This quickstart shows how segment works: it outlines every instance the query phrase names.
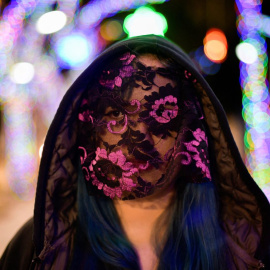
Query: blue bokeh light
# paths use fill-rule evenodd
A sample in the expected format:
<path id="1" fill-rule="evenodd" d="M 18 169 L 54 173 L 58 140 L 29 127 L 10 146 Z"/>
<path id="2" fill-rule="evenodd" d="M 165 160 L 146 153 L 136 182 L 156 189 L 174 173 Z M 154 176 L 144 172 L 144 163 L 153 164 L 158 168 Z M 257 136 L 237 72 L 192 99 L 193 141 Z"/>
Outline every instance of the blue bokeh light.
<path id="1" fill-rule="evenodd" d="M 90 57 L 92 53 L 92 46 L 91 44 L 83 35 L 79 34 L 73 34 L 68 36 L 64 37 L 57 41 L 56 46 L 56 51 L 59 58 L 59 65 L 63 68 L 74 68 L 74 69 L 78 68 L 82 66 L 87 62 Z"/>

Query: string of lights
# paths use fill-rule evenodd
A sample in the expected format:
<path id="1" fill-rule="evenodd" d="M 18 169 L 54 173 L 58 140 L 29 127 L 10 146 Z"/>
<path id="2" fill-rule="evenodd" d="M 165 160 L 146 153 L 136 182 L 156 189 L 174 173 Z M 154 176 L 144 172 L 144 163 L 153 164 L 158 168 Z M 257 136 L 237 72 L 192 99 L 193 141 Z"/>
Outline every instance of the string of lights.
<path id="1" fill-rule="evenodd" d="M 36 1 L 20 0 L 22 1 L 11 1 L 10 5 L 4 9 L 2 19 L 0 23 L 1 34 L 0 39 L 0 80 L 1 84 L 0 101 L 4 103 L 4 112 L 6 156 L 6 169 L 8 178 L 8 182 L 12 190 L 22 199 L 28 199 L 32 197 L 34 193 L 34 188 L 33 181 L 36 173 L 37 161 L 35 154 L 35 137 L 34 128 L 31 117 L 31 113 L 32 103 L 29 98 L 30 93 L 30 89 L 25 83 L 33 78 L 33 65 L 23 62 L 14 65 L 14 57 L 21 58 L 18 50 L 16 51 L 17 46 L 20 46 L 19 38 L 23 32 L 24 24 L 24 20 L 33 13 L 36 7 Z M 18 85 L 11 81 L 18 79 Z M 23 78 L 19 75 L 25 74 Z"/>
<path id="2" fill-rule="evenodd" d="M 71 83 L 81 70 L 102 50 L 106 43 L 99 35 L 99 25 L 107 17 L 113 16 L 117 12 L 134 8 L 150 3 L 162 3 L 166 1 L 151 0 L 91 1 L 80 9 L 79 1 L 73 0 L 64 1 L 59 0 L 55 6 L 55 1 L 51 0 L 38 1 L 32 0 L 12 0 L 8 6 L 3 10 L 3 15 L 0 21 L 0 81 L 1 85 L 0 94 L 0 102 L 4 109 L 4 120 L 6 155 L 6 169 L 9 186 L 18 197 L 25 200 L 32 198 L 34 192 L 38 166 L 37 127 L 35 126 L 34 115 L 38 111 L 39 123 L 43 122 L 48 127 L 62 97 Z M 69 76 L 65 77 L 60 71 L 64 69 L 69 70 Z M 122 35 L 118 33 L 118 38 Z"/>
<path id="3" fill-rule="evenodd" d="M 237 12 L 237 28 L 242 41 L 235 51 L 240 59 L 240 81 L 243 94 L 243 106 L 242 113 L 246 128 L 244 141 L 245 145 L 246 163 L 249 170 L 258 184 L 264 191 L 269 199 L 270 197 L 270 133 L 270 112 L 269 108 L 270 100 L 267 77 L 266 79 L 268 64 L 267 45 L 265 40 L 265 36 L 269 36 L 269 17 L 262 15 L 262 2 L 250 0 L 236 0 Z"/>

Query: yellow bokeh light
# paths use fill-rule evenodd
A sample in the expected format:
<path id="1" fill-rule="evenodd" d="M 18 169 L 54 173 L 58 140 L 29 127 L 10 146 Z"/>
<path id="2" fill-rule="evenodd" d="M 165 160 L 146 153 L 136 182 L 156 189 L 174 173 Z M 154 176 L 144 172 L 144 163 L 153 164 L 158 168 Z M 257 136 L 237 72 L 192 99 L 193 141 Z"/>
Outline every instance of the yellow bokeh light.
<path id="1" fill-rule="evenodd" d="M 112 20 L 103 23 L 100 28 L 100 33 L 103 39 L 110 41 L 119 39 L 122 35 L 123 34 L 123 30 L 122 26 L 120 22 L 116 20 Z"/>
<path id="2" fill-rule="evenodd" d="M 225 35 L 221 30 L 217 29 L 210 29 L 206 34 L 205 38 L 204 39 L 204 50 L 205 54 L 212 62 L 221 63 L 226 59 L 227 53 L 227 40 Z"/>
<path id="3" fill-rule="evenodd" d="M 221 62 L 226 58 L 227 53 L 227 49 L 226 47 L 221 41 L 217 40 L 211 40 L 206 43 L 204 47 L 204 51 L 206 55 L 211 61 L 220 63 Z"/>

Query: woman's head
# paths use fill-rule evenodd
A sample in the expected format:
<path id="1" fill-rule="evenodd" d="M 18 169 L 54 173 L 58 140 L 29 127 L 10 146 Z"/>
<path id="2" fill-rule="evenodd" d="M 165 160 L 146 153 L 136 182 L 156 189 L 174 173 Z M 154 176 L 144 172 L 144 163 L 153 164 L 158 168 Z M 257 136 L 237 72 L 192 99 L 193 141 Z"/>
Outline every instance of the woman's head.
<path id="1" fill-rule="evenodd" d="M 86 192 L 84 184 L 80 182 L 78 193 L 79 199 L 79 218 L 93 250 L 100 259 L 118 267 L 136 260 L 133 252 L 128 253 L 133 247 L 124 241 L 126 237 L 122 229 L 120 221 L 111 198 L 131 199 L 144 197 L 153 194 L 160 195 L 159 191 L 168 187 L 175 187 L 175 192 L 164 218 L 167 226 L 163 239 L 155 245 L 160 262 L 160 268 L 181 269 L 191 268 L 198 269 L 203 265 L 208 269 L 215 269 L 220 266 L 220 261 L 226 260 L 223 249 L 226 245 L 219 224 L 215 186 L 211 181 L 207 128 L 204 122 L 204 115 L 197 90 L 196 80 L 191 73 L 169 57 L 136 49 L 131 51 L 126 51 L 103 61 L 82 102 L 79 114 L 80 121 L 79 148 L 83 173 L 90 196 Z M 163 229 L 162 222 L 156 224 L 155 232 Z M 99 198 L 95 195 L 105 195 L 105 198 Z"/>
<path id="2" fill-rule="evenodd" d="M 204 131 L 197 124 L 201 122 L 199 118 L 203 118 L 202 113 L 198 111 L 199 105 L 192 93 L 189 81 L 191 76 L 177 65 L 171 65 L 172 61 L 163 57 L 159 57 L 155 54 L 145 53 L 138 55 L 131 52 L 126 52 L 108 62 L 97 76 L 97 80 L 90 87 L 88 94 L 83 101 L 79 119 L 86 124 L 82 126 L 80 144 L 81 162 L 86 181 L 91 184 L 91 190 L 95 189 L 97 193 L 103 192 L 106 196 L 127 199 L 142 197 L 152 194 L 157 187 L 161 188 L 169 184 L 166 173 L 172 158 L 180 160 L 178 164 L 189 165 L 193 159 L 197 165 L 202 161 L 199 156 L 195 156 L 197 149 L 203 143 L 207 144 L 207 139 Z M 196 139 L 188 143 L 186 137 L 190 137 L 190 133 Z M 193 130 L 188 128 L 187 123 L 194 126 Z M 180 134 L 181 140 L 175 140 Z M 208 166 L 204 166 L 205 171 Z M 208 175 L 210 180 L 210 171 Z"/>

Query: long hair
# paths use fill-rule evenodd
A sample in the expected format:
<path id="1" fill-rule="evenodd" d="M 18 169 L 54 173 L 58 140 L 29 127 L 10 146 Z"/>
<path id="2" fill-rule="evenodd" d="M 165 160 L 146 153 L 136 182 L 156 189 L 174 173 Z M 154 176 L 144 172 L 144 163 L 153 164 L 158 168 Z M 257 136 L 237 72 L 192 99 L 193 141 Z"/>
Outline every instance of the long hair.
<path id="1" fill-rule="evenodd" d="M 225 234 L 221 226 L 218 215 L 218 207 L 214 183 L 211 182 L 198 184 L 194 183 L 186 183 L 183 189 L 183 181 L 177 188 L 176 195 L 169 213 L 171 217 L 169 225 L 167 229 L 167 239 L 160 255 L 159 270 L 168 269 L 182 269 L 180 270 L 207 269 L 230 269 L 229 265 L 230 257 L 225 238 Z"/>
<path id="2" fill-rule="evenodd" d="M 163 217 L 166 217 L 166 230 L 163 241 L 159 241 L 162 245 L 157 244 L 155 248 L 159 262 L 158 270 L 202 270 L 230 269 L 229 265 L 230 255 L 227 250 L 225 234 L 220 223 L 219 214 L 219 208 L 214 181 L 205 183 L 187 183 L 183 177 L 175 180 L 175 195 Z M 89 196 L 85 184 L 83 175 L 80 169 L 78 188 L 78 235 L 77 239 L 81 239 L 75 244 L 74 261 L 88 263 L 82 267 L 92 266 L 95 269 L 130 269 L 135 270 L 140 269 L 139 259 L 137 254 L 125 234 L 112 200 L 107 197 Z M 170 63 L 168 59 L 161 57 L 159 58 L 171 67 L 175 62 Z M 159 230 L 161 223 L 157 222 L 154 233 Z M 147 51 L 137 50 L 141 53 L 147 53 Z M 79 236 L 80 232 L 84 235 Z M 83 248 L 86 244 L 87 249 Z M 85 260 L 80 257 L 88 258 Z"/>
<path id="3" fill-rule="evenodd" d="M 176 188 L 176 193 L 168 213 L 170 219 L 166 234 L 165 244 L 161 251 L 158 270 L 187 269 L 197 270 L 202 269 L 204 270 L 229 269 L 229 255 L 227 249 L 224 233 L 219 222 L 218 213 L 218 208 L 214 184 L 210 182 L 198 184 L 193 183 L 181 184 Z M 78 233 L 83 234 L 81 242 L 77 242 L 75 249 L 75 253 L 80 264 L 87 263 L 80 268 L 77 263 L 76 269 L 86 269 L 91 266 L 95 269 L 127 269 L 138 270 L 140 269 L 138 257 L 130 242 L 127 239 L 125 235 L 115 208 L 111 199 L 104 197 L 89 196 L 85 187 L 84 179 L 82 173 L 80 173 L 78 187 L 78 210 L 79 214 Z"/>
<path id="4" fill-rule="evenodd" d="M 131 244 L 126 238 L 112 200 L 107 197 L 89 196 L 85 184 L 83 173 L 80 168 L 78 179 L 78 217 L 77 234 L 74 251 L 74 256 L 71 269 L 89 269 L 90 265 L 93 269 L 111 269 L 129 269 L 140 270 L 139 261 L 136 253 Z M 83 265 L 84 262 L 88 265 Z"/>

